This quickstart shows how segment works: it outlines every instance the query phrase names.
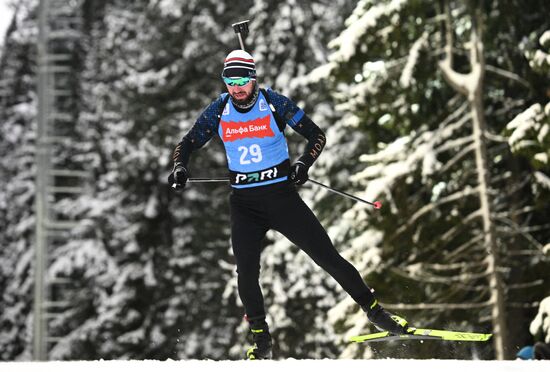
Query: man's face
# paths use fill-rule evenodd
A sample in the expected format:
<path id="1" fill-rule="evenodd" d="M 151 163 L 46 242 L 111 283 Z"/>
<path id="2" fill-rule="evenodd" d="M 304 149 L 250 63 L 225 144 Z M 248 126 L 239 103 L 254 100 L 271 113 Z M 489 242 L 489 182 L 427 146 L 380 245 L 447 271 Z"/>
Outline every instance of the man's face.
<path id="1" fill-rule="evenodd" d="M 237 102 L 247 102 L 253 93 L 254 89 L 255 80 L 251 80 L 246 84 L 241 86 L 237 85 L 233 85 L 225 84 L 228 91 L 232 98 Z"/>

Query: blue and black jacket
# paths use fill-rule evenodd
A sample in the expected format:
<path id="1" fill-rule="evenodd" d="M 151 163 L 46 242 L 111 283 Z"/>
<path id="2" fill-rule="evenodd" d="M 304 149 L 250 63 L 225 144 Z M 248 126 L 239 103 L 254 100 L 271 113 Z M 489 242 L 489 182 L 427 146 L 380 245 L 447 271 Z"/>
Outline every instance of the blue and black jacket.
<path id="1" fill-rule="evenodd" d="M 255 105 L 244 112 L 233 104 L 226 93 L 222 94 L 203 111 L 192 127 L 177 146 L 174 152 L 173 160 L 186 168 L 191 153 L 205 145 L 214 135 L 218 135 L 225 146 L 230 174 L 231 185 L 235 188 L 244 188 L 261 186 L 286 180 L 290 169 L 288 151 L 283 129 L 288 125 L 308 140 L 304 154 L 298 160 L 308 167 L 317 159 L 324 147 L 326 140 L 324 133 L 292 100 L 270 89 L 260 89 Z"/>

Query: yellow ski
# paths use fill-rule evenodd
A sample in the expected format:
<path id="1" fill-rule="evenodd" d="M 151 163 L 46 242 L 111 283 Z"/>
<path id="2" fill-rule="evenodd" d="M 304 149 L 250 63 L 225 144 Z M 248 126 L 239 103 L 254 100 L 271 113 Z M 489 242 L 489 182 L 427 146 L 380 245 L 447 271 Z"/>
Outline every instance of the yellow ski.
<path id="1" fill-rule="evenodd" d="M 431 329 L 425 329 L 409 328 L 410 333 L 399 335 L 391 334 L 386 331 L 365 335 L 355 336 L 350 339 L 350 341 L 358 343 L 369 342 L 374 342 L 396 340 L 434 340 L 455 341 L 478 342 L 484 342 L 489 340 L 492 336 L 492 334 L 465 332 Z"/>

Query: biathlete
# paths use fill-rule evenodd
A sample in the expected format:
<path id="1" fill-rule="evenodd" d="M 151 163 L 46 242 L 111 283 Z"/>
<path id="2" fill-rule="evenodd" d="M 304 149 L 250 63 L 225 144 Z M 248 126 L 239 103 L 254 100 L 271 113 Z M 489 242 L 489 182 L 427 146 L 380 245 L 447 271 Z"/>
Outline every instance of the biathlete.
<path id="1" fill-rule="evenodd" d="M 308 179 L 308 171 L 323 150 L 326 140 L 324 132 L 290 99 L 270 89 L 260 89 L 256 79 L 255 62 L 250 54 L 242 50 L 234 50 L 226 56 L 222 74 L 228 93 L 224 93 L 204 110 L 174 151 L 174 166 L 169 178 L 170 185 L 181 190 L 185 185 L 189 174 L 187 165 L 192 152 L 200 148 L 215 135 L 219 136 L 225 147 L 232 191 L 230 196 L 231 240 L 238 276 L 238 292 L 243 304 L 254 342 L 245 355 L 250 359 L 268 359 L 272 357 L 272 341 L 266 319 L 263 296 L 259 283 L 261 242 L 268 230 L 273 229 L 281 233 L 302 250 L 339 283 L 342 287 L 365 312 L 369 320 L 378 328 L 394 334 L 407 333 L 407 323 L 404 319 L 389 313 L 379 303 L 356 269 L 337 252 L 324 228 L 296 191 L 296 185 L 303 185 Z M 284 130 L 287 125 L 307 139 L 306 151 L 291 165 Z"/>

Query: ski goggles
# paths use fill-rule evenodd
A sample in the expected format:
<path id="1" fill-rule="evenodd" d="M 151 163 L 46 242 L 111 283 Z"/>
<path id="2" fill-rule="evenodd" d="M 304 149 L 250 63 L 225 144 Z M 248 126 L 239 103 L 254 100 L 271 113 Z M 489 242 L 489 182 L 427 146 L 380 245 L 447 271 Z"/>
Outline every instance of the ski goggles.
<path id="1" fill-rule="evenodd" d="M 243 86 L 249 83 L 252 79 L 251 77 L 247 77 L 233 78 L 223 77 L 224 83 L 230 86 Z"/>

